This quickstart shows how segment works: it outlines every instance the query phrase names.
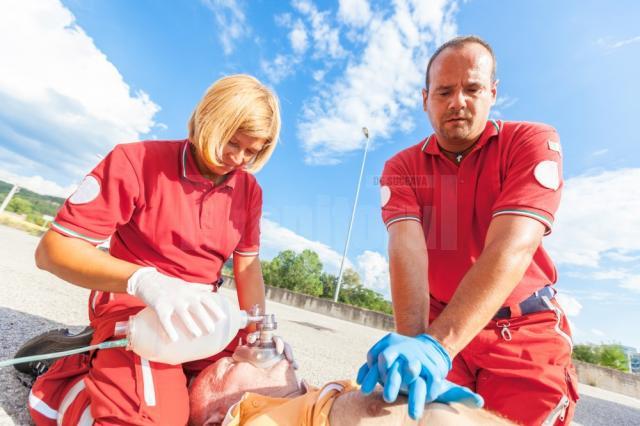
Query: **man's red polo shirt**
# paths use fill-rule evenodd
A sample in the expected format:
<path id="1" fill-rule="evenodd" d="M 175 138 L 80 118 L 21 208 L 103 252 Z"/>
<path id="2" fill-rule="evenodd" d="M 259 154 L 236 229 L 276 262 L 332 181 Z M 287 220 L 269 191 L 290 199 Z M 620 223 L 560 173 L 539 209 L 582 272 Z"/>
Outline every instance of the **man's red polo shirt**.
<path id="1" fill-rule="evenodd" d="M 543 124 L 519 122 L 503 122 L 490 120 L 473 150 L 456 166 L 440 149 L 435 135 L 397 154 L 386 163 L 381 181 L 382 215 L 387 227 L 401 220 L 414 220 L 422 223 L 429 256 L 429 291 L 433 297 L 445 303 L 449 302 L 461 280 L 482 252 L 489 225 L 493 217 L 504 214 L 525 216 L 540 221 L 550 233 L 559 202 L 562 183 L 562 171 L 559 138 L 555 130 Z M 556 269 L 545 251 L 540 245 L 522 280 L 506 301 L 505 305 L 514 305 L 545 285 L 556 282 Z"/>
<path id="2" fill-rule="evenodd" d="M 52 224 L 52 229 L 64 235 L 83 239 L 96 245 L 111 237 L 110 252 L 115 257 L 145 266 L 153 266 L 163 273 L 191 282 L 210 283 L 218 281 L 223 262 L 234 253 L 238 255 L 258 255 L 259 244 L 262 192 L 254 176 L 242 170 L 233 171 L 224 182 L 216 186 L 199 172 L 189 142 L 184 141 L 150 141 L 117 145 L 83 181 L 79 188 L 63 205 Z M 96 291 L 91 299 L 102 298 Z"/>

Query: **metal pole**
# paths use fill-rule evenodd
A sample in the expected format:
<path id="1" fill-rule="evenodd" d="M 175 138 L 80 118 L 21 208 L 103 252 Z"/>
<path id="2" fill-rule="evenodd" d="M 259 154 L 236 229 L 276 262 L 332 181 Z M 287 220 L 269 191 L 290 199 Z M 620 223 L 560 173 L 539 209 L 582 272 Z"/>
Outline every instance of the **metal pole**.
<path id="1" fill-rule="evenodd" d="M 344 265 L 348 250 L 352 228 L 355 216 L 361 183 L 363 175 L 369 143 L 369 132 L 367 127 L 363 127 L 362 130 L 366 140 L 362 163 L 355 197 L 353 205 L 351 218 L 346 241 L 345 244 L 343 255 L 339 272 L 338 280 L 334 296 L 334 302 L 337 302 L 341 286 L 344 269 Z"/>
<path id="2" fill-rule="evenodd" d="M 19 188 L 18 185 L 14 185 L 13 187 L 7 195 L 0 206 L 0 213 L 4 212 L 5 209 Z"/>

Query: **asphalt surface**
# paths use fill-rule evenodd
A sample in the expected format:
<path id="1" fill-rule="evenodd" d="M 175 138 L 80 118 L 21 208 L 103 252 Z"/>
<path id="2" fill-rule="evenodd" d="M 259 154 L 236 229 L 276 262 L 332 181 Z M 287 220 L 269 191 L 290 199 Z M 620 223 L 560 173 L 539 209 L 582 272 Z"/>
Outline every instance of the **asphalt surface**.
<path id="1" fill-rule="evenodd" d="M 35 267 L 33 255 L 38 239 L 23 232 L 0 225 L 0 346 L 0 359 L 9 359 L 23 341 L 44 331 L 55 328 L 66 327 L 78 330 L 88 323 L 86 304 L 88 292 L 83 289 L 70 285 Z M 365 360 L 366 350 L 386 332 L 269 301 L 266 309 L 276 315 L 280 334 L 292 345 L 297 360 L 300 365 L 299 376 L 312 384 L 318 385 L 331 380 L 355 378 L 357 370 Z M 582 397 L 576 411 L 575 424 L 586 425 L 640 425 L 640 400 L 627 397 L 588 386 L 580 385 Z M 0 370 L 0 425 L 25 425 L 32 424 L 25 408 L 28 394 L 27 379 L 11 368 L 5 368 Z M 233 291 L 222 288 L 222 293 L 235 301 Z"/>

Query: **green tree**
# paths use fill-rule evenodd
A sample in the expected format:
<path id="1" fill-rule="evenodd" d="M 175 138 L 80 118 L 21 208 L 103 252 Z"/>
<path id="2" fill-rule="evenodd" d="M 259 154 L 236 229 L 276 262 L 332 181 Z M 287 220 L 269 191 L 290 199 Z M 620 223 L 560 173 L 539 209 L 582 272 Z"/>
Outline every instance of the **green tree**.
<path id="1" fill-rule="evenodd" d="M 600 358 L 599 363 L 600 365 L 616 369 L 622 371 L 628 371 L 628 361 L 627 357 L 622 349 L 620 345 L 612 344 L 614 345 L 602 345 L 600 348 Z"/>
<path id="2" fill-rule="evenodd" d="M 358 274 L 351 269 L 347 269 L 343 275 L 343 284 L 338 299 L 340 302 L 388 314 L 392 314 L 392 310 L 391 303 L 387 301 L 378 293 L 368 288 L 364 287 Z"/>
<path id="3" fill-rule="evenodd" d="M 594 364 L 598 364 L 598 356 L 593 345 L 585 344 L 579 344 L 574 346 L 572 356 L 576 359 L 585 362 Z"/>
<path id="4" fill-rule="evenodd" d="M 616 369 L 622 371 L 628 371 L 628 360 L 621 346 L 617 344 L 597 345 L 585 344 L 575 345 L 573 352 L 573 358 L 582 361 L 607 367 Z"/>
<path id="5" fill-rule="evenodd" d="M 322 287 L 322 293 L 320 297 L 330 299 L 334 297 L 335 290 L 337 283 L 337 277 L 329 273 L 323 272 L 320 276 L 320 280 Z"/>
<path id="6" fill-rule="evenodd" d="M 13 212 L 17 214 L 23 214 L 27 215 L 33 211 L 33 207 L 31 202 L 19 196 L 14 196 L 9 203 L 7 207 L 7 211 Z"/>
<path id="7" fill-rule="evenodd" d="M 310 250 L 304 250 L 300 255 L 291 250 L 286 250 L 281 252 L 270 261 L 262 261 L 261 265 L 265 284 L 328 299 L 333 299 L 337 282 L 337 277 L 329 273 L 322 271 L 322 264 L 317 253 Z M 339 302 L 390 314 L 392 313 L 391 303 L 387 301 L 378 293 L 363 286 L 359 275 L 353 269 L 347 269 L 344 273 L 339 298 Z"/>
<path id="8" fill-rule="evenodd" d="M 263 274 L 266 284 L 311 295 L 316 297 L 323 294 L 323 287 L 320 277 L 322 273 L 322 264 L 317 253 L 307 249 L 299 254 L 297 254 L 291 250 L 286 250 L 280 253 L 273 259 L 269 262 L 263 262 Z"/>

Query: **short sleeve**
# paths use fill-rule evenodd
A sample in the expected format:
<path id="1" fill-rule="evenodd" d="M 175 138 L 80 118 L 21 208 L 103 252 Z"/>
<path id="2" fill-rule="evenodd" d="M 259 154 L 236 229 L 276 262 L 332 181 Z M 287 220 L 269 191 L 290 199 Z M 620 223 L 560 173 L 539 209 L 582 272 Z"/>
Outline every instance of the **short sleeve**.
<path id="1" fill-rule="evenodd" d="M 77 189 L 64 203 L 51 225 L 52 229 L 64 235 L 85 240 L 95 245 L 105 242 L 115 231 L 117 226 L 127 223 L 132 217 L 140 191 L 138 178 L 129 159 L 121 146 L 116 146 L 83 180 Z"/>
<path id="2" fill-rule="evenodd" d="M 242 256 L 256 256 L 259 254 L 260 238 L 260 222 L 262 214 L 262 190 L 256 182 L 251 188 L 248 203 L 248 208 L 246 224 L 239 243 L 233 253 Z"/>
<path id="3" fill-rule="evenodd" d="M 493 207 L 493 217 L 504 215 L 517 215 L 530 217 L 542 223 L 546 229 L 545 235 L 551 233 L 554 217 L 559 205 L 563 183 L 562 174 L 562 159 L 559 136 L 551 127 L 530 132 L 512 141 L 512 150 L 509 154 L 502 182 L 502 190 Z"/>
<path id="4" fill-rule="evenodd" d="M 406 220 L 410 220 L 421 222 L 421 211 L 416 194 L 411 173 L 407 169 L 405 165 L 400 161 L 400 157 L 395 157 L 386 162 L 380 181 L 380 188 L 382 212 L 382 218 L 384 223 L 387 228 L 394 223 Z"/>

